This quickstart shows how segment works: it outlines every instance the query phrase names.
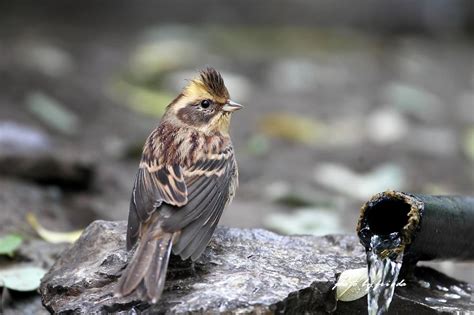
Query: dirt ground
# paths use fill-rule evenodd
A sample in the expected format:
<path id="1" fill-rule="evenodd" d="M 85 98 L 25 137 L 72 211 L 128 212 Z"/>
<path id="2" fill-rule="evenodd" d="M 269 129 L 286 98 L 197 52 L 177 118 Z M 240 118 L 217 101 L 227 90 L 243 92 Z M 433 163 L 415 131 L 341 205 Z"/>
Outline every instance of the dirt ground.
<path id="1" fill-rule="evenodd" d="M 373 193 L 391 188 L 424 193 L 474 194 L 474 41 L 467 37 L 446 38 L 414 34 L 392 35 L 312 27 L 274 27 L 208 26 L 162 23 L 125 23 L 115 28 L 112 22 L 101 28 L 99 23 L 38 18 L 29 24 L 14 16 L 6 16 L 0 30 L 0 154 L 26 156 L 34 161 L 37 156 L 52 155 L 66 168 L 75 163 L 90 170 L 90 182 L 78 187 L 42 181 L 11 171 L 0 177 L 0 234 L 14 231 L 34 235 L 25 220 L 26 212 L 33 212 L 48 229 L 65 231 L 83 227 L 95 219 L 126 220 L 130 192 L 139 157 L 139 147 L 160 118 L 153 110 L 137 107 L 136 102 L 160 100 L 161 109 L 185 83 L 183 79 L 205 65 L 212 65 L 222 71 L 228 82 L 231 95 L 246 108 L 233 116 L 232 133 L 240 169 L 240 187 L 235 200 L 222 217 L 221 224 L 239 227 L 264 227 L 284 233 L 354 233 L 359 206 Z M 34 109 L 52 101 L 73 116 L 74 123 L 55 124 Z M 440 268 L 447 273 L 473 281 L 471 264 L 444 263 Z M 14 133 L 7 123 L 33 129 L 33 133 L 46 142 L 23 140 L 17 129 Z M 34 163 L 28 172 L 41 173 L 44 169 Z M 11 162 L 2 168 L 15 169 L 15 161 Z M 302 209 L 315 223 L 308 223 Z M 156 88 L 161 94 L 144 93 Z"/>

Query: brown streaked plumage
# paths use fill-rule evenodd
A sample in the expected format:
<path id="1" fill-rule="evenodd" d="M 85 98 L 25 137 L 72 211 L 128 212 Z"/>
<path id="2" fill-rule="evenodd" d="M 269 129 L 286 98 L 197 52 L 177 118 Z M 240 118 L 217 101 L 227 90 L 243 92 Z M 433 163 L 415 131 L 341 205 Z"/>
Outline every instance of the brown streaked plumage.
<path id="1" fill-rule="evenodd" d="M 182 92 L 168 107 L 158 127 L 154 129 L 144 144 L 142 157 L 134 184 L 130 205 L 127 235 L 127 249 L 131 250 L 138 242 L 137 249 L 118 283 L 117 295 L 126 296 L 137 290 L 140 296 L 153 303 L 159 300 L 164 287 L 166 272 L 171 250 L 182 258 L 196 260 L 202 253 L 210 240 L 225 207 L 233 198 L 238 184 L 238 171 L 231 140 L 228 132 L 231 113 L 242 106 L 230 100 L 228 91 L 220 74 L 211 67 L 201 71 L 199 77 L 191 81 Z"/>

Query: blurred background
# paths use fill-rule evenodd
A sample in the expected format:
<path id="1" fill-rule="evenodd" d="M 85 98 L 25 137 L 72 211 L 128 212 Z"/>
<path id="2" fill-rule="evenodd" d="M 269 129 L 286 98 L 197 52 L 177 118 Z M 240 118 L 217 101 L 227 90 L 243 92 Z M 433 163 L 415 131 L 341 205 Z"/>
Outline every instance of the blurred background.
<path id="1" fill-rule="evenodd" d="M 95 219 L 126 220 L 130 193 L 144 140 L 158 122 L 165 107 L 200 67 L 210 65 L 222 72 L 233 99 L 246 107 L 233 116 L 232 133 L 241 175 L 237 197 L 222 217 L 221 224 L 249 228 L 261 227 L 286 234 L 354 233 L 360 207 L 372 194 L 388 189 L 431 194 L 474 194 L 474 4 L 471 0 L 392 1 L 388 0 L 336 1 L 207 1 L 191 2 L 179 0 L 170 3 L 145 1 L 121 2 L 114 1 L 84 2 L 70 1 L 0 2 L 0 235 L 13 232 L 36 237 L 26 218 L 31 212 L 47 230 L 68 231 L 82 228 Z M 449 274 L 473 281 L 472 264 L 444 264 L 438 267 Z"/>

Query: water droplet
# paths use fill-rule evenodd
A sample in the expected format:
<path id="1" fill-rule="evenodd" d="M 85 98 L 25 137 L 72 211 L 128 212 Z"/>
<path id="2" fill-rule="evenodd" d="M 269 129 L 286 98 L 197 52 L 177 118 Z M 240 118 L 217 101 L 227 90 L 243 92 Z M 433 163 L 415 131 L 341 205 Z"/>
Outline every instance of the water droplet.
<path id="1" fill-rule="evenodd" d="M 447 293 L 443 295 L 445 296 L 444 297 L 448 298 L 449 299 L 460 299 L 461 297 L 460 295 L 452 293 Z"/>
<path id="2" fill-rule="evenodd" d="M 469 292 L 467 292 L 458 286 L 454 285 L 452 285 L 451 287 L 450 285 L 450 290 L 458 295 L 466 297 L 471 297 L 471 293 Z"/>
<path id="3" fill-rule="evenodd" d="M 440 285 L 436 285 L 436 289 L 441 291 L 448 292 L 449 290 L 449 289 Z"/>
<path id="4" fill-rule="evenodd" d="M 445 303 L 448 301 L 445 299 L 429 297 L 425 297 L 425 301 L 428 302 L 435 304 Z"/>

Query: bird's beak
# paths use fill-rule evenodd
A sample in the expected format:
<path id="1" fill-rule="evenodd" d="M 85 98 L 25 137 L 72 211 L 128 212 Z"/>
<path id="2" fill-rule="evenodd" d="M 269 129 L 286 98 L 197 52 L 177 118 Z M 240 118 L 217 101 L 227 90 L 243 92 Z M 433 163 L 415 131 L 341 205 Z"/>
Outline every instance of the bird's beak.
<path id="1" fill-rule="evenodd" d="M 244 107 L 242 105 L 235 102 L 229 99 L 226 104 L 222 107 L 222 110 L 228 112 L 233 112 L 242 108 Z"/>

